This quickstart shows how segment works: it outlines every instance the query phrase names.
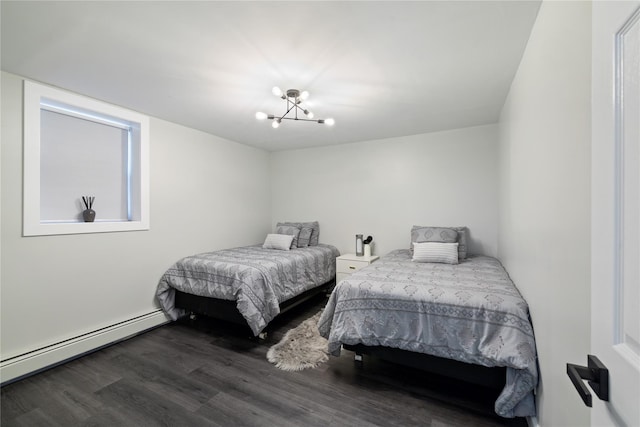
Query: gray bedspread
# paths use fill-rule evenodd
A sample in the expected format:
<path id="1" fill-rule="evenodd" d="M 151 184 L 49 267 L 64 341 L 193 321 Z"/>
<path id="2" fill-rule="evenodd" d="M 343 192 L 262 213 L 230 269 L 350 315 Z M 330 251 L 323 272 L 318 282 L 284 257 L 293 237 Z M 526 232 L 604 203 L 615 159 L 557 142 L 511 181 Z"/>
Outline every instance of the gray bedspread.
<path id="1" fill-rule="evenodd" d="M 184 310 L 175 307 L 175 289 L 190 294 L 226 300 L 236 300 L 238 309 L 256 336 L 280 312 L 279 304 L 308 290 L 326 283 L 335 278 L 335 259 L 340 253 L 334 246 L 323 244 L 286 251 L 271 249 L 263 249 L 261 245 L 235 248 L 194 255 L 183 258 L 170 267 L 161 278 L 157 287 L 156 295 L 161 307 L 170 318 L 175 320 L 184 315 Z"/>
<path id="2" fill-rule="evenodd" d="M 400 249 L 392 252 L 340 282 L 332 294 L 319 322 L 320 334 L 329 340 L 329 352 L 339 356 L 342 344 L 392 347 L 490 367 L 507 366 L 506 385 L 494 404 L 497 415 L 507 417 L 535 415 L 533 392 L 538 382 L 536 346 L 527 304 L 497 259 L 484 256 L 472 256 L 457 265 L 412 262 L 409 250 Z"/>

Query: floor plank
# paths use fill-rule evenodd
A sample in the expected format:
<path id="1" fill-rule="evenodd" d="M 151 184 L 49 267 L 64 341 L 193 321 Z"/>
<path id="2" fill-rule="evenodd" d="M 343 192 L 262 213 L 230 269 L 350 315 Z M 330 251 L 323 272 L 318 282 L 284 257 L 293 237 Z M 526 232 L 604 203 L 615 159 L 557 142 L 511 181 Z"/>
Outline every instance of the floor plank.
<path id="1" fill-rule="evenodd" d="M 483 389 L 367 357 L 363 366 L 353 362 L 353 353 L 348 351 L 315 369 L 298 372 L 286 372 L 277 369 L 265 359 L 270 346 L 278 342 L 287 331 L 320 310 L 327 301 L 321 296 L 280 316 L 270 325 L 267 340 L 250 340 L 245 329 L 207 318 L 174 322 L 131 339 L 4 387 L 0 391 L 2 426 L 157 426 L 385 426 L 392 425 L 444 427 L 461 425 L 486 427 L 503 426 L 521 427 L 527 425 L 524 419 L 502 419 L 493 413 L 493 396 Z"/>

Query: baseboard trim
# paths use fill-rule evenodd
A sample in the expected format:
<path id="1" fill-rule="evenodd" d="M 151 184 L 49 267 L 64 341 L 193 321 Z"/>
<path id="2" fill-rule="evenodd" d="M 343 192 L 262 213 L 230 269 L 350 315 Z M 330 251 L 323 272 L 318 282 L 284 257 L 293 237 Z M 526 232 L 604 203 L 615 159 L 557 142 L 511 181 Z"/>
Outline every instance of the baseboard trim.
<path id="1" fill-rule="evenodd" d="M 51 345 L 0 362 L 0 387 L 69 361 L 113 344 L 127 339 L 170 322 L 161 310 L 153 312 L 131 319 Z"/>

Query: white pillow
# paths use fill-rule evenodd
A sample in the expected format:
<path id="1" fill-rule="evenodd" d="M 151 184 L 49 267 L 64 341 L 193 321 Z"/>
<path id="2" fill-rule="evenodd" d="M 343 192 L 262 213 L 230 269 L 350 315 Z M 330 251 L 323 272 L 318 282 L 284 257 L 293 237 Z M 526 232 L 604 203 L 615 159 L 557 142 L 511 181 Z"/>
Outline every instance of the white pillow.
<path id="1" fill-rule="evenodd" d="M 263 245 L 263 248 L 267 249 L 290 250 L 293 240 L 295 236 L 291 235 L 281 234 L 268 234 Z"/>
<path id="2" fill-rule="evenodd" d="M 412 261 L 417 262 L 439 263 L 458 264 L 458 247 L 459 243 L 426 242 L 425 242 L 413 242 L 414 248 Z"/>

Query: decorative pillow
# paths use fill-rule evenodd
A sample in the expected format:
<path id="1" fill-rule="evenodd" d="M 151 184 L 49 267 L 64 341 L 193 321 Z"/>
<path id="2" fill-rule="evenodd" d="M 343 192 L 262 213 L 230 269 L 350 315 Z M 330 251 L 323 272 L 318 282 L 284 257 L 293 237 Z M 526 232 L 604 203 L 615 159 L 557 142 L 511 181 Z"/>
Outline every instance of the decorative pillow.
<path id="1" fill-rule="evenodd" d="M 452 228 L 434 227 L 422 227 L 414 226 L 411 231 L 411 242 L 431 242 L 454 243 L 458 241 L 458 232 Z"/>
<path id="2" fill-rule="evenodd" d="M 458 242 L 458 259 L 465 259 L 467 251 L 467 227 L 430 227 L 413 225 L 411 232 L 411 244 L 418 242 L 434 242 L 451 243 Z M 413 252 L 413 248 L 412 244 L 410 248 Z"/>
<path id="3" fill-rule="evenodd" d="M 319 232 L 320 230 L 318 221 L 314 221 L 312 222 L 304 223 L 311 227 L 313 231 L 310 240 L 309 246 L 317 246 L 319 242 Z"/>
<path id="4" fill-rule="evenodd" d="M 294 236 L 285 234 L 268 234 L 263 245 L 263 248 L 268 249 L 273 249 L 284 250 L 289 251 L 291 247 Z"/>
<path id="5" fill-rule="evenodd" d="M 308 247 L 310 242 L 310 240 L 313 230 L 311 227 L 302 227 L 299 234 L 298 239 L 297 247 L 299 248 Z"/>
<path id="6" fill-rule="evenodd" d="M 465 259 L 467 254 L 467 235 L 468 229 L 464 226 L 460 227 L 451 227 L 458 232 L 458 244 L 459 242 L 458 251 L 458 255 L 459 259 Z"/>
<path id="7" fill-rule="evenodd" d="M 312 222 L 278 222 L 275 227 L 282 226 L 291 226 L 300 228 L 301 230 L 304 228 L 311 228 L 312 230 L 309 240 L 308 246 L 317 246 L 319 242 L 319 221 L 314 221 Z M 299 247 L 304 247 L 302 246 L 296 246 Z"/>
<path id="8" fill-rule="evenodd" d="M 298 227 L 287 225 L 281 225 L 276 227 L 275 233 L 277 234 L 292 235 L 293 239 L 291 244 L 291 248 L 297 248 L 298 238 L 298 237 L 300 233 L 300 228 Z"/>
<path id="9" fill-rule="evenodd" d="M 437 263 L 458 264 L 458 243 L 426 242 L 416 242 L 412 244 L 414 247 L 412 262 Z"/>

